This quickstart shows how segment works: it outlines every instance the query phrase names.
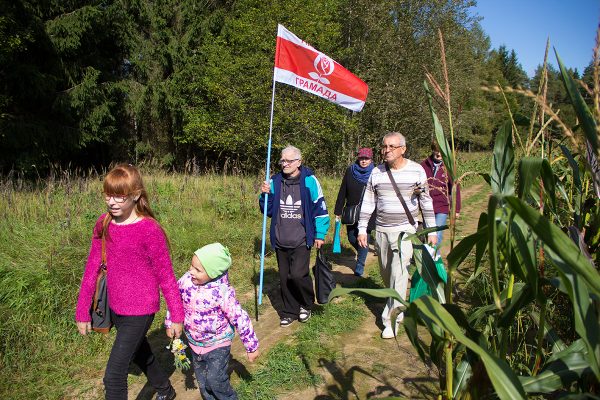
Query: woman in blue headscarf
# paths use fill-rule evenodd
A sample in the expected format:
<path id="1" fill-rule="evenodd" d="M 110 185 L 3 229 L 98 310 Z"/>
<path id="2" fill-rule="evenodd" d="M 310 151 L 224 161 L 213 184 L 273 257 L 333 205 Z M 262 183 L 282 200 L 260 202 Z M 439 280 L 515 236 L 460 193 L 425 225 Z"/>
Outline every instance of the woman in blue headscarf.
<path id="1" fill-rule="evenodd" d="M 360 148 L 357 154 L 357 160 L 351 165 L 347 169 L 342 181 L 338 194 L 334 212 L 336 216 L 336 219 L 340 219 L 344 208 L 361 204 L 364 191 L 370 175 L 374 167 L 373 160 L 373 153 L 371 148 Z M 360 247 L 357 242 L 358 229 L 357 222 L 353 224 L 347 225 L 347 234 L 350 244 L 354 247 L 357 252 L 357 258 L 354 273 L 357 276 L 362 276 L 367 255 L 368 255 L 368 248 Z M 376 213 L 374 212 L 369 221 L 367 229 L 368 237 L 370 237 L 370 233 L 375 227 L 375 223 Z"/>

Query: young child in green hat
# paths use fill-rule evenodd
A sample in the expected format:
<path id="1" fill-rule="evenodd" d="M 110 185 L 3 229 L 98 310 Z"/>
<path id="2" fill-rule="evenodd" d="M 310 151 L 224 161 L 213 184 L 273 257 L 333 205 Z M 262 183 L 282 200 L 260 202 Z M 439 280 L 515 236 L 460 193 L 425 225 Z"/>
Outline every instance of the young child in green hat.
<path id="1" fill-rule="evenodd" d="M 189 270 L 179 279 L 178 283 L 184 307 L 184 331 L 193 354 L 193 365 L 201 394 L 206 399 L 238 399 L 229 381 L 228 368 L 232 340 L 237 329 L 241 340 L 247 351 L 248 361 L 253 362 L 259 355 L 259 343 L 248 314 L 241 306 L 236 298 L 235 291 L 229 282 L 228 271 L 231 264 L 230 251 L 220 243 L 212 243 L 195 251 Z M 171 325 L 170 315 L 167 313 L 165 324 L 168 330 Z"/>

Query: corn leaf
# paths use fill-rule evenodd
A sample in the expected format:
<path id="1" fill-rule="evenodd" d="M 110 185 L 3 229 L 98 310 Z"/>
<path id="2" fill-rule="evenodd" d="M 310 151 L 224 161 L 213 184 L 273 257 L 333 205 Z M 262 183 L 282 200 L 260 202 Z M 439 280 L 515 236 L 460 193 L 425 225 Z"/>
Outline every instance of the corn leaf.
<path id="1" fill-rule="evenodd" d="M 538 280 L 538 272 L 536 263 L 537 261 L 534 237 L 524 221 L 520 217 L 514 215 L 510 224 L 510 239 L 512 252 L 511 257 L 512 261 L 509 266 L 511 270 L 523 280 L 530 284 L 535 296 L 537 296 Z"/>
<path id="2" fill-rule="evenodd" d="M 443 162 L 453 182 L 457 180 L 456 171 L 454 171 L 454 164 L 452 161 L 452 152 L 450 147 L 445 137 L 442 126 L 433 107 L 432 96 L 428 85 L 425 79 L 424 86 L 428 101 L 430 112 L 433 120 L 434 130 L 437 142 L 440 148 L 440 152 L 442 156 Z"/>
<path id="3" fill-rule="evenodd" d="M 492 163 L 492 169 L 490 174 L 491 180 L 492 193 L 499 196 L 509 196 L 514 194 L 514 150 L 512 140 L 512 125 L 509 121 L 505 121 L 501 126 L 498 131 L 494 147 Z"/>
<path id="4" fill-rule="evenodd" d="M 392 298 L 400 302 L 406 307 L 408 306 L 408 302 L 407 302 L 402 298 L 400 296 L 396 290 L 389 288 L 373 289 L 347 288 L 337 287 L 333 289 L 328 298 L 330 302 L 333 298 L 352 293 L 353 292 L 358 292 L 366 294 L 374 297 L 381 298 Z"/>
<path id="5" fill-rule="evenodd" d="M 575 225 L 578 229 L 582 228 L 581 212 L 582 196 L 582 185 L 579 167 L 579 165 L 568 148 L 561 144 L 560 147 L 563 153 L 567 159 L 572 171 L 573 180 L 573 184 L 572 186 L 576 193 L 573 196 L 573 204 L 570 204 L 574 210 L 574 219 Z"/>
<path id="6" fill-rule="evenodd" d="M 459 342 L 463 344 L 479 356 L 482 360 L 487 372 L 489 378 L 497 394 L 500 399 L 519 399 L 527 397 L 525 392 L 517 376 L 505 361 L 497 357 L 492 353 L 487 351 L 465 335 L 463 330 L 452 316 L 444 307 L 428 296 L 423 296 L 411 303 L 411 307 L 417 307 L 420 313 L 430 319 L 438 326 L 450 334 Z"/>
<path id="7" fill-rule="evenodd" d="M 580 338 L 565 350 L 553 356 L 539 374 L 535 376 L 524 376 L 518 377 L 524 389 L 527 393 L 549 393 L 565 387 L 569 387 L 571 383 L 579 379 L 585 371 L 589 369 L 586 353 L 587 350 Z"/>
<path id="8" fill-rule="evenodd" d="M 544 324 L 544 336 L 547 341 L 552 345 L 552 352 L 557 353 L 567 348 L 564 342 L 560 338 L 557 333 L 547 320 L 546 320 Z M 538 311 L 533 310 L 528 313 L 537 326 L 539 327 L 540 323 L 540 316 Z"/>
<path id="9" fill-rule="evenodd" d="M 587 141 L 592 148 L 594 154 L 598 154 L 598 149 L 600 145 L 597 131 L 596 122 L 589 108 L 582 97 L 578 86 L 565 67 L 556 49 L 554 49 L 559 66 L 563 83 L 573 106 L 573 108 L 577 116 Z"/>
<path id="10" fill-rule="evenodd" d="M 513 295 L 508 306 L 507 305 L 498 319 L 498 326 L 504 328 L 510 327 L 514 322 L 516 315 L 535 299 L 534 293 L 531 287 L 527 284 L 521 282 L 514 284 Z"/>
<path id="11" fill-rule="evenodd" d="M 456 367 L 454 372 L 453 379 L 453 398 L 457 398 L 459 393 L 463 391 L 467 386 L 467 381 L 471 378 L 472 374 L 472 369 L 471 364 L 467 361 L 465 356 L 459 363 Z"/>
<path id="12" fill-rule="evenodd" d="M 575 330 L 587 346 L 587 359 L 589 364 L 597 378 L 600 378 L 600 327 L 598 323 L 598 316 L 595 307 L 592 303 L 590 298 L 589 287 L 585 282 L 584 278 L 564 262 L 565 261 L 552 250 L 548 248 L 546 251 L 547 256 L 553 263 L 557 267 L 562 286 L 565 290 L 570 299 L 573 306 L 573 310 L 575 325 Z"/>
<path id="13" fill-rule="evenodd" d="M 492 286 L 494 301 L 498 309 L 501 309 L 501 304 L 499 294 L 500 291 L 499 284 L 498 235 L 498 229 L 496 219 L 496 213 L 499 200 L 496 194 L 489 197 L 488 208 L 488 243 L 489 255 L 490 269 L 492 280 Z"/>
<path id="14" fill-rule="evenodd" d="M 481 244 L 484 247 L 487 243 L 488 236 L 487 225 L 480 228 L 474 233 L 462 239 L 451 251 L 447 257 L 449 271 L 455 271 L 470 253 L 474 246 Z"/>
<path id="15" fill-rule="evenodd" d="M 536 157 L 523 157 L 519 163 L 519 180 L 518 189 L 519 197 L 524 200 L 528 200 L 527 196 L 531 196 L 536 202 L 540 202 L 540 186 L 537 179 L 541 178 L 544 185 L 544 191 L 550 202 L 552 210 L 556 210 L 556 187 L 554 175 L 547 159 Z"/>
<path id="16" fill-rule="evenodd" d="M 509 197 L 505 199 L 510 206 L 528 225 L 543 243 L 545 247 L 549 248 L 571 268 L 577 273 L 581 275 L 587 284 L 593 291 L 595 295 L 600 295 L 600 275 L 594 267 L 573 242 L 558 226 L 552 223 L 545 217 L 536 210 L 526 204 L 521 200 L 515 197 Z"/>

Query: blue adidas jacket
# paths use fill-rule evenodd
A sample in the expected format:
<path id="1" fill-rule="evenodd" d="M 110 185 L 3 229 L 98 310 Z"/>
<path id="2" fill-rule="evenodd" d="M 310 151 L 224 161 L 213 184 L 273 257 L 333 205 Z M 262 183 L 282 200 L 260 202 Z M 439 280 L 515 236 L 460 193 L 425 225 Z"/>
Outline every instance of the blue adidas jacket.
<path id="1" fill-rule="evenodd" d="M 328 230 L 330 221 L 325 202 L 322 189 L 312 170 L 301 165 L 300 170 L 300 187 L 303 211 L 303 218 L 301 222 L 305 229 L 306 235 L 306 243 L 308 247 L 313 247 L 315 239 L 319 239 L 324 240 Z M 271 177 L 270 184 L 271 189 L 268 197 L 267 212 L 267 216 L 271 217 L 278 214 L 281 187 L 283 177 L 281 172 Z M 275 226 L 277 222 L 277 217 L 271 220 L 270 235 L 270 240 L 272 248 L 276 248 L 276 239 Z M 265 193 L 261 193 L 259 199 L 259 203 L 261 214 L 264 210 Z"/>

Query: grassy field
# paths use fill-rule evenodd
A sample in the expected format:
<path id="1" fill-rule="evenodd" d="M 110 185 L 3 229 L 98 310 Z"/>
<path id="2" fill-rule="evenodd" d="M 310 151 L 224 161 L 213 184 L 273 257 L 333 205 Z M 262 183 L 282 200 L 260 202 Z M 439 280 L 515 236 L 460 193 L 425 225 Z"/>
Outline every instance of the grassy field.
<path id="1" fill-rule="evenodd" d="M 47 179 L 32 183 L 13 177 L 1 179 L 0 185 L 0 397 L 24 399 L 61 398 L 67 393 L 84 394 L 93 389 L 93 380 L 101 377 L 106 357 L 112 344 L 112 336 L 93 335 L 84 338 L 77 333 L 74 322 L 74 311 L 79 285 L 90 244 L 92 226 L 105 207 L 101 197 L 101 179 L 95 174 L 85 177 L 62 171 Z M 262 217 L 257 204 L 258 187 L 262 177 L 169 174 L 143 171 L 152 206 L 170 239 L 175 273 L 180 276 L 187 270 L 193 251 L 204 244 L 219 241 L 230 247 L 234 261 L 231 270 L 231 278 L 242 303 L 251 316 L 256 313 L 255 293 L 258 277 Z M 265 359 L 261 374 L 275 373 L 280 352 L 315 354 L 326 349 L 317 350 L 309 347 L 311 335 L 299 333 L 293 346 L 278 346 Z M 339 177 L 318 176 L 321 182 L 331 214 L 340 181 Z M 461 163 L 461 169 L 488 169 L 489 156 L 481 154 Z M 324 312 L 347 315 L 341 319 L 351 321 L 357 312 L 349 300 Z M 272 284 L 277 275 L 275 258 L 269 251 L 265 261 L 265 285 Z M 308 328 L 335 333 L 338 328 L 317 322 L 330 319 L 318 317 Z M 152 329 L 161 329 L 164 306 L 156 319 Z M 294 371 L 285 369 L 290 376 L 277 379 L 283 382 L 293 381 Z M 291 390 L 301 380 L 276 390 Z M 344 330 L 353 330 L 353 324 L 342 324 Z M 248 390 L 242 383 L 239 389 L 242 394 Z M 254 379 L 270 380 L 259 374 Z"/>

